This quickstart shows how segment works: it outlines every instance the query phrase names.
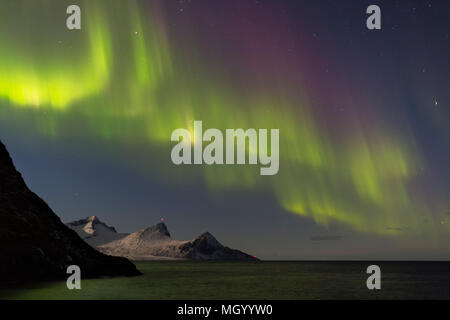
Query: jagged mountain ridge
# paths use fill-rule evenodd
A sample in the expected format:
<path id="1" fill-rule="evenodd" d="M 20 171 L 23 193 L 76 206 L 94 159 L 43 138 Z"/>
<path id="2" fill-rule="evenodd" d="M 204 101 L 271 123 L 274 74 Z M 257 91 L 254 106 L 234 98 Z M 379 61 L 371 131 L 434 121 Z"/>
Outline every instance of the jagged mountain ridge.
<path id="1" fill-rule="evenodd" d="M 57 279 L 67 278 L 66 269 L 68 265 L 77 265 L 81 268 L 83 277 L 112 276 L 131 276 L 140 274 L 131 262 L 123 258 L 107 256 L 97 251 L 88 245 L 74 232 L 63 224 L 47 204 L 27 187 L 21 175 L 16 169 L 6 147 L 0 141 L 0 283 L 13 282 L 22 282 L 30 280 Z"/>
<path id="2" fill-rule="evenodd" d="M 108 243 L 113 241 L 118 240 L 129 235 L 126 233 L 118 233 L 114 227 L 110 226 L 103 222 L 96 216 L 91 216 L 93 217 L 89 217 L 68 223 L 66 225 L 73 230 L 84 240 L 90 245 L 95 248 L 100 245 Z"/>
<path id="3" fill-rule="evenodd" d="M 177 259 L 206 260 L 231 260 L 254 261 L 259 260 L 254 257 L 240 251 L 223 246 L 213 235 L 207 232 L 192 240 L 184 241 L 172 239 L 166 225 L 163 222 L 158 224 L 131 234 L 123 238 L 97 247 L 98 250 L 106 254 L 125 257 L 134 260 Z"/>

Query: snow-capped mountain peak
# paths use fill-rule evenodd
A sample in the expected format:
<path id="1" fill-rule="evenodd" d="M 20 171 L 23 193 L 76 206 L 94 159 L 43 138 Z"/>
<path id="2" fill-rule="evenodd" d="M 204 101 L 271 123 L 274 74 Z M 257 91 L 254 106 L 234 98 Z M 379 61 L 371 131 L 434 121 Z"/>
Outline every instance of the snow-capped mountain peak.
<path id="1" fill-rule="evenodd" d="M 79 236 L 89 244 L 94 247 L 113 241 L 120 239 L 128 235 L 128 234 L 117 233 L 116 229 L 114 227 L 110 226 L 103 222 L 96 216 L 91 216 L 83 219 L 71 222 L 66 224 L 69 228 L 73 229 Z"/>
<path id="2" fill-rule="evenodd" d="M 209 232 L 204 233 L 192 240 L 188 241 L 184 241 L 172 239 L 166 225 L 163 222 L 131 234 L 119 240 L 108 243 L 97 247 L 98 250 L 106 254 L 118 256 L 127 257 L 133 260 L 176 259 L 209 260 L 239 260 L 254 261 L 258 259 L 239 251 L 224 246 Z"/>
<path id="3" fill-rule="evenodd" d="M 137 232 L 139 233 L 141 238 L 144 238 L 150 240 L 170 240 L 171 236 L 164 222 L 162 222 L 155 225 L 149 227 Z"/>

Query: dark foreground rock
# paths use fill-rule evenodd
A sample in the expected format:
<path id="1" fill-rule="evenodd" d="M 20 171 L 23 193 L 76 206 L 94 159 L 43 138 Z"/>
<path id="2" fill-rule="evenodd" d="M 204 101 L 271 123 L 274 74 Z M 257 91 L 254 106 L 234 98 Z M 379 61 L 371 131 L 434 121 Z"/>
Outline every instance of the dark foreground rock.
<path id="1" fill-rule="evenodd" d="M 124 258 L 107 256 L 97 251 L 86 243 L 72 230 L 65 226 L 46 203 L 35 194 L 28 189 L 20 173 L 16 170 L 10 157 L 4 145 L 0 141 L 0 283 L 11 282 L 23 282 L 33 280 L 66 279 L 66 268 L 70 265 L 78 265 L 81 269 L 82 277 L 121 276 L 133 276 L 141 274 L 131 262 Z"/>

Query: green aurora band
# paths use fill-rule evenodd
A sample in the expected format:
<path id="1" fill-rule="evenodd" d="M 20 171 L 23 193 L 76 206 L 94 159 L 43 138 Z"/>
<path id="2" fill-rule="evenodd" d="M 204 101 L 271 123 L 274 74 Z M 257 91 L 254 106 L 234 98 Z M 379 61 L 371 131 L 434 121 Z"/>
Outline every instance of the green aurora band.
<path id="1" fill-rule="evenodd" d="M 172 183 L 178 183 L 181 175 L 184 185 L 202 179 L 212 194 L 238 190 L 261 191 L 273 196 L 286 211 L 311 218 L 319 224 L 343 223 L 360 232 L 393 235 L 398 234 L 394 227 L 408 225 L 408 233 L 433 235 L 439 227 L 442 213 L 436 213 L 426 200 L 416 196 L 411 189 L 411 184 L 420 177 L 423 160 L 407 135 L 402 136 L 362 125 L 356 118 L 349 119 L 350 134 L 334 137 L 328 128 L 321 126 L 320 116 L 314 112 L 307 93 L 284 86 L 281 74 L 277 79 L 280 83 L 271 90 L 240 90 L 234 86 L 231 77 L 218 66 L 209 65 L 201 60 L 201 47 L 194 37 L 187 39 L 193 51 L 183 56 L 176 37 L 171 35 L 163 11 L 156 1 L 150 5 L 132 1 L 82 1 L 82 31 L 68 31 L 65 27 L 67 1 L 41 1 L 0 2 L 0 34 L 3 40 L 0 45 L 0 116 L 26 115 L 39 133 L 54 139 L 85 135 L 98 142 L 128 145 L 145 145 L 153 150 L 148 157 L 152 162 L 153 170 Z M 168 165 L 171 133 L 176 128 L 191 128 L 194 120 L 202 120 L 204 126 L 216 128 L 280 128 L 280 173 L 273 177 L 260 177 L 256 166 L 201 166 L 194 170 Z M 27 23 L 13 30 L 9 27 L 19 20 L 6 14 L 10 10 L 16 10 Z M 434 215 L 433 223 L 424 225 L 423 218 Z M 83 132 L 79 132 L 76 123 L 82 123 Z M 49 11 L 62 13 L 56 16 Z"/>

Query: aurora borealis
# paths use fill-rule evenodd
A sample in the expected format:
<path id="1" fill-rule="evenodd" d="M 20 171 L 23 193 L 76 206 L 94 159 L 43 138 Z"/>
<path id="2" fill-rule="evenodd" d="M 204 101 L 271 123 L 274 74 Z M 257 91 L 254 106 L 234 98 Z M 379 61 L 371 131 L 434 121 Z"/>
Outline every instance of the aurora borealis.
<path id="1" fill-rule="evenodd" d="M 17 142 L 17 160 L 25 170 L 33 167 L 31 153 L 39 151 L 38 147 L 23 151 L 30 145 L 51 145 L 55 154 L 77 153 L 77 162 L 88 163 L 96 158 L 107 176 L 114 176 L 116 166 L 134 172 L 131 176 L 150 182 L 161 194 L 154 197 L 141 190 L 148 202 L 136 219 L 156 219 L 159 215 L 172 216 L 175 225 L 180 214 L 194 222 L 200 217 L 192 212 L 202 211 L 218 223 L 232 228 L 245 215 L 244 221 L 261 220 L 252 227 L 252 237 L 261 241 L 274 218 L 294 226 L 303 223 L 309 225 L 298 239 L 295 227 L 272 229 L 273 239 L 288 232 L 291 245 L 305 240 L 304 235 L 329 232 L 350 233 L 372 248 L 377 241 L 399 242 L 412 253 L 417 246 L 424 252 L 431 247 L 435 258 L 449 258 L 450 206 L 450 136 L 449 121 L 450 24 L 448 20 L 450 5 L 440 1 L 393 1 L 382 6 L 383 26 L 380 32 L 365 29 L 365 3 L 322 1 L 149 1 L 106 0 L 102 1 L 2 0 L 0 6 L 0 136 L 11 150 Z M 195 120 L 202 120 L 204 128 L 280 128 L 280 171 L 275 177 L 260 176 L 255 165 L 177 167 L 170 162 L 171 132 L 178 128 L 191 128 Z M 61 183 L 36 185 L 56 206 L 63 221 L 90 215 L 79 212 L 115 197 L 127 208 L 128 198 L 126 190 L 119 198 L 114 188 L 108 193 L 109 184 L 87 175 L 76 186 L 102 188 L 102 197 L 64 202 L 52 190 L 68 187 Z M 66 6 L 77 3 L 82 9 L 82 30 L 65 29 Z M 71 166 L 63 155 L 58 165 L 62 168 L 56 181 L 64 181 L 64 171 Z M 226 208 L 224 201 L 239 212 L 224 216 L 219 208 Z M 134 214 L 130 212 L 110 216 L 111 220 L 119 222 Z M 276 208 L 275 217 L 252 208 Z M 199 201 L 183 202 L 183 195 L 199 196 Z M 108 222 L 108 210 L 94 213 Z M 42 171 L 52 172 L 54 166 L 47 165 Z M 178 208 L 172 197 L 181 199 Z M 253 250 L 259 250 L 255 244 L 248 244 Z"/>

